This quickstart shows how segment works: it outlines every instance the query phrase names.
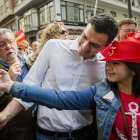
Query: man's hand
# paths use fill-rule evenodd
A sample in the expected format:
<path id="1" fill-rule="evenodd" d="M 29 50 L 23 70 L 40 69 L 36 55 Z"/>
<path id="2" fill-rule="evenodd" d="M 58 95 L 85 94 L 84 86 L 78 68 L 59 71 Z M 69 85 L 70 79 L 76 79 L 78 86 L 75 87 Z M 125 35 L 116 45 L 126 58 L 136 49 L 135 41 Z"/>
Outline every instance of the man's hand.
<path id="1" fill-rule="evenodd" d="M 21 74 L 21 65 L 19 64 L 15 64 L 17 63 L 13 64 L 12 67 L 11 65 L 8 71 L 9 74 L 11 79 L 14 81 L 16 80 L 18 75 L 20 76 Z"/>
<path id="2" fill-rule="evenodd" d="M 14 82 L 11 80 L 9 75 L 8 72 L 7 72 L 4 70 L 0 69 L 0 91 L 5 91 L 3 92 L 9 93 L 10 90 Z"/>

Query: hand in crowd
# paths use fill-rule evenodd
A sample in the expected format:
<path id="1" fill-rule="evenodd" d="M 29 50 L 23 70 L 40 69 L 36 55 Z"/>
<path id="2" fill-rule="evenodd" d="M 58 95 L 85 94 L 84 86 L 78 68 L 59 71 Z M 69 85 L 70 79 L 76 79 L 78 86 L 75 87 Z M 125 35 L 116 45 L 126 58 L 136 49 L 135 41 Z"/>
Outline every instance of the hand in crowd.
<path id="1" fill-rule="evenodd" d="M 12 81 L 8 73 L 9 72 L 7 72 L 4 70 L 0 69 L 0 91 L 5 91 L 3 92 L 9 93 L 10 90 L 14 82 Z"/>
<path id="2" fill-rule="evenodd" d="M 18 75 L 20 76 L 21 74 L 21 65 L 19 64 L 15 64 L 17 63 L 13 64 L 12 67 L 11 65 L 8 71 L 10 77 L 14 82 L 16 80 Z"/>

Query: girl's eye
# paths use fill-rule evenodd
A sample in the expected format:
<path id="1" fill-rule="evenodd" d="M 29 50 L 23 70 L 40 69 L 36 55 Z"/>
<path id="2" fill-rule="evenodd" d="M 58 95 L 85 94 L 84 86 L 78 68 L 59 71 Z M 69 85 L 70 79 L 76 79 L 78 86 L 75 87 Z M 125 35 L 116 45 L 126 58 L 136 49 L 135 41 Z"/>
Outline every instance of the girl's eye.
<path id="1" fill-rule="evenodd" d="M 113 64 L 120 64 L 117 62 L 113 62 Z"/>

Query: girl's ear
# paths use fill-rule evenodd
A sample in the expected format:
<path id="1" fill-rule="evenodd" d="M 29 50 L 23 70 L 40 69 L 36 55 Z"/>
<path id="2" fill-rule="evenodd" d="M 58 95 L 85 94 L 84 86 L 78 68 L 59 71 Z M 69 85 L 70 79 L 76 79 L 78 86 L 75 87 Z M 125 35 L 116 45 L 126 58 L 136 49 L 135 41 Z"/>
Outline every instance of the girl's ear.
<path id="1" fill-rule="evenodd" d="M 132 76 L 135 76 L 135 72 L 133 70 L 132 72 Z"/>

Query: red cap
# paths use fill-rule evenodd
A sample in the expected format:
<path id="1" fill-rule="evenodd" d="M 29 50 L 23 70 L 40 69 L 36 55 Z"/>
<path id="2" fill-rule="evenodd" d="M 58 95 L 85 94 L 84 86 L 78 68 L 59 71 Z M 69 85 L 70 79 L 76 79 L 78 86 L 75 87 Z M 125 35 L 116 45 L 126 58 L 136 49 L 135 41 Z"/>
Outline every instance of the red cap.
<path id="1" fill-rule="evenodd" d="M 128 40 L 123 40 L 125 41 L 114 41 L 111 46 L 107 57 L 101 60 L 102 61 L 122 61 L 127 62 L 140 63 L 140 41 L 138 42 L 137 40 L 136 42 Z"/>
<path id="2" fill-rule="evenodd" d="M 131 33 L 127 35 L 128 40 L 133 41 L 140 43 L 140 30 L 139 30 L 135 33 Z"/>

